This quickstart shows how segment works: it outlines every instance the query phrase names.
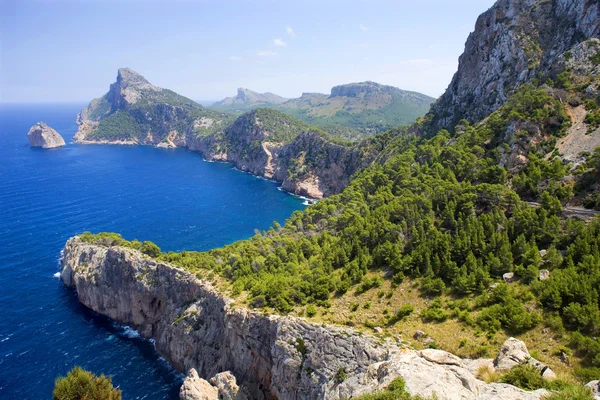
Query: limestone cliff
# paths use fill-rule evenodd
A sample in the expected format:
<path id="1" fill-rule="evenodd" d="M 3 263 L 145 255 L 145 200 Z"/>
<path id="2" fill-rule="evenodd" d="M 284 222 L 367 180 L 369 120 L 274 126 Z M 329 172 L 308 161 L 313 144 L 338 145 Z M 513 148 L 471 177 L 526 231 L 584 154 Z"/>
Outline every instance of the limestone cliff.
<path id="1" fill-rule="evenodd" d="M 434 393 L 441 399 L 540 399 L 544 391 L 526 392 L 506 384 L 487 384 L 475 378 L 466 361 L 440 350 L 412 350 L 391 338 L 379 338 L 361 335 L 351 329 L 315 324 L 298 318 L 263 314 L 236 305 L 234 301 L 219 293 L 212 285 L 181 269 L 152 259 L 133 249 L 90 244 L 75 236 L 67 242 L 63 254 L 61 280 L 69 287 L 74 288 L 81 304 L 120 323 L 133 326 L 143 337 L 155 339 L 156 349 L 178 370 L 184 372 L 194 368 L 202 378 L 208 379 L 223 371 L 231 371 L 237 381 L 252 398 L 304 399 L 337 399 L 355 396 L 385 387 L 396 377 L 403 376 L 409 392 L 428 396 Z M 194 387 L 186 387 L 186 393 L 194 392 Z M 203 383 L 193 372 L 193 380 Z"/>
<path id="2" fill-rule="evenodd" d="M 171 91 L 154 86 L 140 75 L 129 69 L 123 68 L 118 71 L 117 81 L 111 85 L 108 93 L 101 98 L 93 100 L 77 117 L 79 128 L 74 141 L 81 143 L 152 145 L 159 147 L 184 147 L 200 153 L 206 160 L 231 162 L 238 169 L 281 182 L 284 189 L 293 193 L 318 198 L 337 193 L 343 189 L 354 172 L 370 162 L 371 158 L 363 157 L 358 145 L 339 145 L 337 140 L 324 132 L 281 112 L 269 109 L 255 109 L 235 118 L 229 115 L 206 109 L 192 101 Z"/>
<path id="3" fill-rule="evenodd" d="M 61 135 L 56 131 L 43 122 L 39 122 L 32 126 L 28 132 L 28 136 L 30 147 L 49 148 L 54 148 L 64 146 L 65 142 Z"/>
<path id="4" fill-rule="evenodd" d="M 587 39 L 600 37 L 600 3 L 595 0 L 500 0 L 478 18 L 474 30 L 467 39 L 464 52 L 460 57 L 458 69 L 446 91 L 435 104 L 432 109 L 432 131 L 443 128 L 452 129 L 459 120 L 463 118 L 476 123 L 504 104 L 511 93 L 520 85 L 542 75 L 557 72 L 554 68 L 559 61 L 563 60 L 565 53 Z"/>

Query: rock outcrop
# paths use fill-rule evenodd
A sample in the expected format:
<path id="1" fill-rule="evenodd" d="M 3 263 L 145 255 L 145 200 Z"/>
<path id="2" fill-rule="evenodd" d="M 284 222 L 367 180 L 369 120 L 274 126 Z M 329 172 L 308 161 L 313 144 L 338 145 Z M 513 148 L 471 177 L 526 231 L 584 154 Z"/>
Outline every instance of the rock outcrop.
<path id="1" fill-rule="evenodd" d="M 236 306 L 234 301 L 219 293 L 212 285 L 181 269 L 152 259 L 133 249 L 90 244 L 74 236 L 67 242 L 63 254 L 61 278 L 65 285 L 75 289 L 80 303 L 120 323 L 135 327 L 143 337 L 155 339 L 156 350 L 179 371 L 191 372 L 181 391 L 182 400 L 211 399 L 229 392 L 232 397 L 238 384 L 246 390 L 249 398 L 308 399 L 338 399 L 362 394 L 386 387 L 395 377 L 401 376 L 406 382 L 407 390 L 413 394 L 431 395 L 435 392 L 440 399 L 540 399 L 543 392 L 525 392 L 509 385 L 485 383 L 476 379 L 460 358 L 439 350 L 412 350 L 391 339 L 382 339 L 361 335 L 351 329 L 315 324 L 297 318 L 264 314 Z M 209 383 L 200 377 L 213 377 Z M 436 383 L 432 385 L 432 376 L 436 376 Z M 235 380 L 223 371 L 230 371 Z"/>
<path id="2" fill-rule="evenodd" d="M 541 376 L 547 379 L 552 379 L 556 378 L 555 373 L 546 365 L 537 360 L 530 355 L 524 342 L 512 337 L 505 341 L 494 361 L 494 368 L 498 371 L 507 371 L 518 365 L 529 365 L 534 367 L 539 370 Z"/>
<path id="3" fill-rule="evenodd" d="M 65 142 L 61 135 L 56 131 L 43 122 L 38 122 L 30 128 L 27 135 L 30 143 L 30 147 L 49 148 L 54 148 L 64 146 Z"/>
<path id="4" fill-rule="evenodd" d="M 478 18 L 475 28 L 466 41 L 464 53 L 460 56 L 458 69 L 445 93 L 441 96 L 432 108 L 432 132 L 443 128 L 452 129 L 460 119 L 464 118 L 472 122 L 479 121 L 504 104 L 509 96 L 518 86 L 535 78 L 541 74 L 556 73 L 555 66 L 564 59 L 563 54 L 587 39 L 600 37 L 600 3 L 595 0 L 553 0 L 549 1 L 527 0 L 500 0 Z"/>

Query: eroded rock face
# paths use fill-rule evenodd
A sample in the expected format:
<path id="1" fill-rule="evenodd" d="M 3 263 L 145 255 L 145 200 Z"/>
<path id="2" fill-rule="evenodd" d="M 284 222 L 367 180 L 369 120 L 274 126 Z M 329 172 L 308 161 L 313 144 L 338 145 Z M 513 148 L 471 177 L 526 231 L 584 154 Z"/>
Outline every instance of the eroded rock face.
<path id="1" fill-rule="evenodd" d="M 189 400 L 233 396 L 238 386 L 236 397 L 241 400 L 240 393 L 254 399 L 341 399 L 384 388 L 397 376 L 403 377 L 411 394 L 431 395 L 434 391 L 440 399 L 491 399 L 493 394 L 505 399 L 540 399 L 537 392 L 528 393 L 508 385 L 490 384 L 477 380 L 458 357 L 440 350 L 422 350 L 401 349 L 395 341 L 360 335 L 350 329 L 316 324 L 298 318 L 263 314 L 234 306 L 234 301 L 221 294 L 210 284 L 183 270 L 151 259 L 137 251 L 127 248 L 92 245 L 74 237 L 67 242 L 63 255 L 61 278 L 66 285 L 75 289 L 80 302 L 91 309 L 120 323 L 135 327 L 145 338 L 154 338 L 157 351 L 179 371 L 191 371 L 182 391 L 182 399 Z M 337 383 L 335 376 L 342 367 L 349 378 Z M 200 377 L 212 378 L 209 383 Z"/>
<path id="2" fill-rule="evenodd" d="M 596 38 L 600 36 L 600 3 L 595 0 L 556 0 L 548 1 L 526 0 L 499 0 L 486 12 L 479 17 L 475 26 L 474 32 L 470 34 L 465 45 L 465 50 L 459 59 L 459 67 L 444 95 L 435 103 L 433 110 L 436 114 L 432 129 L 452 129 L 460 119 L 464 118 L 472 122 L 477 122 L 499 108 L 519 85 L 529 81 L 540 73 L 549 73 L 562 57 L 563 53 L 589 38 Z"/>
<path id="3" fill-rule="evenodd" d="M 205 380 L 199 377 L 197 371 L 192 368 L 184 381 L 180 391 L 180 400 L 219 400 L 218 389 Z"/>
<path id="4" fill-rule="evenodd" d="M 65 142 L 61 135 L 56 131 L 43 122 L 39 122 L 32 126 L 28 132 L 28 136 L 30 147 L 49 148 L 54 148 L 64 146 Z"/>

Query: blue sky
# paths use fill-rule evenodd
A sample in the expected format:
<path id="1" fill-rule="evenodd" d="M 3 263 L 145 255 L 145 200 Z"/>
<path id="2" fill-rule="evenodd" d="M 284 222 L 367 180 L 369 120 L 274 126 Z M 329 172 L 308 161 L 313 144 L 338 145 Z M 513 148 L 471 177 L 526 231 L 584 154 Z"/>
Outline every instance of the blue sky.
<path id="1" fill-rule="evenodd" d="M 260 92 L 269 91 L 288 97 L 297 97 L 303 92 L 328 92 L 333 85 L 369 80 L 417 91 L 436 97 L 443 93 L 456 69 L 467 36 L 473 29 L 477 16 L 493 4 L 493 0 L 372 0 L 368 1 L 342 0 L 271 1 L 267 0 L 162 1 L 122 0 L 0 0 L 0 102 L 84 102 L 104 94 L 115 79 L 117 68 L 127 66 L 139 72 L 156 85 L 169 88 L 196 100 L 215 100 L 234 95 L 237 87 L 245 87 Z"/>

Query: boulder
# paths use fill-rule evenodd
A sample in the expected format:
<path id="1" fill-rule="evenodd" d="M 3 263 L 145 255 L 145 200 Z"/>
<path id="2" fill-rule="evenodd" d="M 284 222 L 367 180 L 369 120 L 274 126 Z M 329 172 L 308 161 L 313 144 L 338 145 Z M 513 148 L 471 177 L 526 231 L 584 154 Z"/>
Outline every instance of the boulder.
<path id="1" fill-rule="evenodd" d="M 414 339 L 417 340 L 421 339 L 426 334 L 423 331 L 419 330 L 417 330 L 413 336 Z"/>
<path id="2" fill-rule="evenodd" d="M 497 355 L 494 361 L 494 367 L 498 370 L 505 371 L 524 363 L 531 357 L 524 342 L 515 338 L 511 337 L 504 342 Z"/>
<path id="3" fill-rule="evenodd" d="M 512 272 L 508 272 L 502 275 L 503 279 L 503 280 L 508 283 L 513 282 L 514 280 L 514 273 Z"/>
<path id="4" fill-rule="evenodd" d="M 442 350 L 434 349 L 425 349 L 421 351 L 420 350 L 419 355 L 425 359 L 431 362 L 442 365 L 453 365 L 461 367 L 464 367 L 463 361 L 458 357 L 452 354 Z"/>
<path id="5" fill-rule="evenodd" d="M 217 388 L 218 394 L 220 400 L 234 400 L 239 399 L 238 394 L 240 390 L 235 377 L 228 371 L 217 374 L 212 379 L 211 377 L 210 382 L 213 386 Z"/>
<path id="6" fill-rule="evenodd" d="M 550 271 L 546 269 L 543 269 L 539 271 L 539 280 L 542 281 L 549 279 L 550 275 Z"/>
<path id="7" fill-rule="evenodd" d="M 555 379 L 556 375 L 547 365 L 537 360 L 530 355 L 524 342 L 512 337 L 505 341 L 495 359 L 494 360 L 494 367 L 500 371 L 507 371 L 518 365 L 530 365 L 539 370 L 542 377 L 546 379 Z"/>
<path id="8" fill-rule="evenodd" d="M 219 398 L 218 390 L 205 380 L 199 377 L 197 372 L 193 367 L 189 372 L 180 390 L 180 400 L 218 400 Z"/>
<path id="9" fill-rule="evenodd" d="M 375 327 L 373 328 L 374 332 L 379 334 L 383 333 L 383 329 L 382 328 L 377 326 L 378 327 Z"/>
<path id="10" fill-rule="evenodd" d="M 47 148 L 54 148 L 64 146 L 65 142 L 61 135 L 53 129 L 43 122 L 39 122 L 32 126 L 28 132 L 28 136 L 30 147 Z"/>
<path id="11" fill-rule="evenodd" d="M 587 387 L 592 391 L 592 395 L 595 400 L 600 400 L 600 380 L 589 381 L 585 386 Z"/>
<path id="12" fill-rule="evenodd" d="M 547 250 L 543 249 L 538 251 L 540 252 L 539 253 L 541 257 L 545 257 L 546 253 L 547 255 Z"/>

